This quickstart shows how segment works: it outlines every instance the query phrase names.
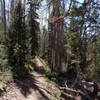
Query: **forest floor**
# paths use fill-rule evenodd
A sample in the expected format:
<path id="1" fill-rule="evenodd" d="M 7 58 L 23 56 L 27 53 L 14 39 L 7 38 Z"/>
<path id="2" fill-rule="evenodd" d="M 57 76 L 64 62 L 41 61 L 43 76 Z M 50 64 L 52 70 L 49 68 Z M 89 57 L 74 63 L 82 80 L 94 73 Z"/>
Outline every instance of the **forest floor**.
<path id="1" fill-rule="evenodd" d="M 60 98 L 61 92 L 58 86 L 58 85 L 51 81 L 47 78 L 46 77 L 46 76 L 38 72 L 34 71 L 33 72 L 29 72 L 29 75 L 24 79 L 14 79 L 8 83 L 7 82 L 7 86 L 5 92 L 2 92 L 4 93 L 0 96 L 0 100 L 61 100 Z M 36 62 L 38 67 L 39 67 L 43 66 L 40 60 L 36 57 L 36 61 L 34 62 Z"/>
<path id="2" fill-rule="evenodd" d="M 41 69 L 44 67 L 44 69 L 47 68 L 46 62 L 41 59 L 42 58 L 36 57 L 33 63 L 35 62 L 36 68 L 36 70 L 34 65 L 34 71 L 29 71 L 27 75 L 26 75 L 23 80 L 22 78 L 20 79 L 16 77 L 13 76 L 15 75 L 10 75 L 13 77 L 8 79 L 7 76 L 3 78 L 0 77 L 0 94 L 0 100 L 96 100 L 100 100 L 100 84 L 98 83 L 92 82 L 88 82 L 84 80 L 76 85 L 76 87 L 74 88 L 71 87 L 71 88 L 67 86 L 67 84 L 64 85 L 64 87 L 62 87 L 58 85 L 54 82 L 48 79 L 45 73 L 43 73 Z M 4 82 L 6 85 L 6 87 L 2 93 L 1 88 L 1 83 Z M 93 94 L 96 93 L 96 95 L 94 99 L 91 96 Z M 95 88 L 96 90 L 98 92 L 95 92 Z M 6 80 L 10 80 L 8 81 L 4 81 Z M 91 93 L 91 95 L 89 94 Z M 47 72 L 47 69 L 46 70 Z M 9 77 L 9 74 L 8 75 Z M 1 81 L 2 79 L 2 82 Z"/>
<path id="3" fill-rule="evenodd" d="M 57 85 L 49 80 L 47 78 L 40 74 L 34 71 L 35 72 L 33 72 L 24 80 L 23 81 L 19 80 L 15 79 L 17 80 L 12 81 L 6 89 L 6 91 L 2 94 L 4 95 L 0 96 L 0 100 L 59 100 L 60 98 L 59 99 L 60 93 L 60 91 Z"/>

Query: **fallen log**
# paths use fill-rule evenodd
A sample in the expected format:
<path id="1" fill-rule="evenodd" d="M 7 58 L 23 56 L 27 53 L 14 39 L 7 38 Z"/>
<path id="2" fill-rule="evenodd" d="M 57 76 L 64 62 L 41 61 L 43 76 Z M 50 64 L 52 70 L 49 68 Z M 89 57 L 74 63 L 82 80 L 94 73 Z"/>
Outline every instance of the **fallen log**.
<path id="1" fill-rule="evenodd" d="M 80 82 L 78 81 L 76 82 L 73 88 L 71 87 L 70 89 L 67 85 L 67 81 L 65 84 L 65 87 L 60 87 L 60 91 L 61 89 L 63 91 L 62 95 L 63 93 L 63 96 L 67 97 L 65 98 L 70 97 L 71 99 L 71 100 L 100 100 L 100 94 L 97 93 L 100 93 L 100 88 L 99 83 L 93 82 L 91 81 L 90 83 L 88 80 L 88 82 L 84 80 Z M 66 100 L 70 100 L 70 99 L 66 99 Z"/>
<path id="2" fill-rule="evenodd" d="M 71 89 L 67 87 L 60 87 L 60 90 L 62 90 L 68 94 L 74 95 L 78 95 L 79 93 L 80 92 L 73 89 Z"/>
<path id="3" fill-rule="evenodd" d="M 86 86 L 87 87 L 92 87 L 94 84 L 94 82 L 86 82 L 84 79 L 81 83 L 81 84 Z"/>
<path id="4" fill-rule="evenodd" d="M 65 98 L 67 100 L 75 100 L 74 96 L 70 95 L 66 93 L 62 92 L 61 95 L 61 97 Z"/>
<path id="5" fill-rule="evenodd" d="M 75 97 L 66 93 L 62 92 L 61 95 L 61 97 L 65 98 L 67 100 L 82 100 L 81 96 L 75 96 Z"/>
<path id="6" fill-rule="evenodd" d="M 76 96 L 80 96 L 84 99 L 82 100 L 93 100 L 91 96 L 90 97 L 86 91 L 86 93 L 79 90 L 78 91 L 76 90 L 64 87 L 59 88 L 64 91 L 63 96 L 67 97 L 66 98 L 70 96 L 70 97 L 72 100 L 76 100 L 75 97 Z M 69 100 L 69 99 L 68 98 L 68 100 Z"/>

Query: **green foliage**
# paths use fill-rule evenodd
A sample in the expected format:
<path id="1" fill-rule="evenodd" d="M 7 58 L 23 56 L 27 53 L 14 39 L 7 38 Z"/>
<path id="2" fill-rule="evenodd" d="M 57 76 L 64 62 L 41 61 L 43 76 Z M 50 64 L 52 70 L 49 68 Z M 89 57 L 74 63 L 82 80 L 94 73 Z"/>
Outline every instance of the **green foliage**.
<path id="1" fill-rule="evenodd" d="M 58 33 L 60 32 L 56 28 L 63 23 L 50 23 L 50 34 L 48 34 L 48 32 L 44 26 L 42 32 L 40 36 L 39 34 L 40 31 L 39 26 L 37 9 L 39 9 L 40 3 L 41 0 L 28 0 L 29 8 L 27 13 L 28 13 L 27 19 L 24 10 L 21 3 L 21 0 L 19 0 L 19 2 L 14 8 L 12 13 L 11 14 L 11 23 L 9 28 L 9 32 L 6 35 L 8 35 L 7 38 L 8 41 L 5 40 L 5 33 L 1 30 L 3 29 L 3 25 L 1 26 L 0 37 L 0 43 L 4 43 L 6 41 L 6 46 L 0 44 L 0 71 L 1 69 L 0 77 L 1 81 L 5 76 L 5 72 L 12 74 L 12 72 L 8 71 L 10 67 L 15 75 L 16 76 L 21 77 L 25 77 L 26 71 L 26 70 L 30 70 L 32 71 L 34 70 L 34 66 L 32 65 L 32 61 L 35 56 L 37 55 L 39 47 L 39 35 L 41 39 L 41 52 L 40 56 L 45 59 L 48 60 L 48 63 L 51 64 L 52 69 L 56 69 L 58 70 L 60 74 L 59 68 L 63 69 L 64 73 L 65 72 L 72 69 L 73 70 L 79 72 L 81 67 L 81 71 L 85 74 L 89 75 L 89 77 L 94 74 L 100 75 L 100 37 L 99 32 L 100 32 L 98 4 L 97 4 L 93 1 L 92 0 L 86 3 L 80 3 L 75 0 L 72 0 L 72 4 L 70 9 L 69 10 L 69 17 L 65 18 L 64 23 L 64 25 L 67 21 L 67 25 L 64 28 L 68 31 L 64 32 L 65 37 L 64 44 L 64 51 L 63 48 L 63 35 Z M 58 81 L 58 76 L 59 76 L 57 72 L 53 72 L 47 65 L 43 69 L 45 75 L 50 79 L 54 81 Z M 51 15 L 52 15 L 53 13 L 54 17 L 58 17 L 59 13 L 62 17 L 64 15 L 65 9 L 61 9 L 64 7 L 59 7 L 61 2 L 57 2 L 54 4 L 54 8 Z M 60 60 L 62 63 L 64 59 L 65 61 L 64 65 L 63 63 L 64 68 L 61 68 L 60 64 L 61 66 Z M 0 85 L 1 91 L 2 89 L 2 85 Z M 59 54 L 61 54 L 61 60 L 60 58 L 59 60 L 60 56 Z M 61 50 L 58 48 L 61 47 Z M 8 52 L 8 57 L 7 54 L 7 50 Z M 61 6 L 65 6 L 63 5 L 61 4 Z M 26 25 L 27 22 L 27 27 Z M 9 61 L 9 66 L 8 64 Z M 70 77 L 70 72 L 69 75 Z"/>
<path id="2" fill-rule="evenodd" d="M 27 70 L 34 71 L 34 65 L 33 67 L 31 63 L 28 64 L 26 64 L 25 67 Z"/>
<path id="3" fill-rule="evenodd" d="M 90 2 L 86 4 L 82 3 L 84 4 L 75 3 L 75 0 L 72 5 L 71 12 L 70 10 L 71 16 L 70 20 L 69 18 L 69 23 L 66 30 L 68 30 L 65 33 L 65 39 L 64 44 L 65 42 L 66 59 L 67 69 L 70 69 L 72 67 L 77 68 L 77 72 L 78 74 L 80 70 L 83 74 L 87 74 L 88 77 L 93 77 L 96 73 L 94 72 L 100 73 L 100 55 L 100 42 L 98 41 L 100 39 L 99 36 L 99 31 L 100 31 L 98 27 L 98 23 L 97 19 L 99 19 L 98 15 L 98 11 L 95 7 L 93 12 L 90 11 L 92 10 L 87 10 L 89 9 L 93 7 L 92 5 L 93 1 Z M 87 9 L 87 5 L 89 8 Z M 99 42 L 98 44 L 97 41 Z"/>
<path id="4" fill-rule="evenodd" d="M 80 7 L 74 6 L 76 7 L 72 8 L 72 13 L 71 11 L 72 15 L 73 16 L 75 17 L 84 15 L 84 10 L 81 5 Z"/>
<path id="5" fill-rule="evenodd" d="M 78 67 L 80 62 L 79 49 L 80 42 L 79 29 L 80 25 L 78 23 L 78 19 L 77 19 L 74 17 L 72 17 L 71 20 L 69 27 L 67 28 L 67 32 L 65 34 L 64 47 L 65 47 L 66 55 L 65 57 L 67 58 L 65 60 L 67 67 L 66 71 L 70 69 L 72 67 L 74 67 L 76 70 L 77 65 Z"/>
<path id="6" fill-rule="evenodd" d="M 11 77 L 13 76 L 12 73 L 11 69 L 9 68 L 4 69 L 6 70 L 0 71 L 0 80 L 4 82 L 10 81 L 14 78 Z"/>
<path id="7" fill-rule="evenodd" d="M 31 49 L 31 56 L 34 57 L 35 57 L 36 53 L 37 55 L 39 45 L 38 40 L 39 27 L 39 23 L 37 21 L 38 17 L 38 13 L 37 15 L 36 10 L 38 6 L 36 2 L 31 0 L 29 0 L 29 6 L 28 19 L 28 28 L 30 41 Z"/>
<path id="8" fill-rule="evenodd" d="M 58 73 L 56 72 L 52 72 L 50 68 L 47 66 L 45 66 L 43 70 L 46 77 L 50 78 L 49 79 L 53 81 L 57 81 L 57 79 Z"/>
<path id="9" fill-rule="evenodd" d="M 25 57 L 27 49 L 26 46 L 26 27 L 24 17 L 24 10 L 22 6 L 21 1 L 19 1 L 17 5 L 13 11 L 12 15 L 11 19 L 12 17 L 12 21 L 9 29 L 8 42 L 8 55 L 9 65 L 13 67 L 13 70 L 17 71 L 15 72 L 17 73 L 19 72 L 20 73 L 25 71 L 24 64 L 25 66 L 25 61 L 26 61 Z"/>
<path id="10" fill-rule="evenodd" d="M 7 68 L 8 67 L 8 63 L 7 54 L 6 47 L 5 46 L 0 44 L 0 70 L 3 70 Z"/>

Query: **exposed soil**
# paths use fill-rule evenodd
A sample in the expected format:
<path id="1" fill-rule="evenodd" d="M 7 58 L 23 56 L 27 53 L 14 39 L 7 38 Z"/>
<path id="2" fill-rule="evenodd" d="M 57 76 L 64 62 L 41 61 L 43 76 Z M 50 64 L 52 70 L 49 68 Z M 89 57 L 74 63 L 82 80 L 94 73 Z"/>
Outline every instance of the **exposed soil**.
<path id="1" fill-rule="evenodd" d="M 9 85 L 6 90 L 0 98 L 0 100 L 59 100 L 60 98 L 59 99 L 60 94 L 60 90 L 58 89 L 57 85 L 46 78 L 42 75 L 36 72 L 32 72 L 26 79 L 22 80 L 15 79 L 15 80 L 10 83 L 9 84 Z"/>

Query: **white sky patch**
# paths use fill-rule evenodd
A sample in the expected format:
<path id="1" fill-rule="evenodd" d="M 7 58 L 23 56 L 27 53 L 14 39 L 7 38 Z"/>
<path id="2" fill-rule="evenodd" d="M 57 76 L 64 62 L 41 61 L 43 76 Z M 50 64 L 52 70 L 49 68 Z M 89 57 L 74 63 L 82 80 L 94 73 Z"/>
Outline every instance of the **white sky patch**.
<path id="1" fill-rule="evenodd" d="M 46 1 L 48 0 L 43 0 L 41 4 L 41 7 L 39 11 L 38 12 L 40 20 L 40 25 L 41 27 L 46 26 L 47 29 L 48 25 L 48 9 L 47 2 Z M 83 1 L 85 0 L 76 0 L 79 1 L 81 3 L 85 2 Z M 70 3 L 69 0 L 67 2 L 67 4 L 69 2 Z M 66 6 L 66 8 L 67 10 L 68 6 Z M 51 1 L 53 0 L 49 0 L 47 1 Z M 69 5 L 69 4 L 68 4 L 68 5 Z"/>
<path id="2" fill-rule="evenodd" d="M 85 2 L 83 1 L 85 0 L 76 0 L 79 1 L 81 3 Z"/>
<path id="3" fill-rule="evenodd" d="M 40 9 L 38 12 L 39 16 L 40 20 L 39 18 L 40 22 L 40 23 L 41 28 L 42 26 L 46 26 L 47 29 L 48 25 L 48 10 L 47 1 L 51 1 L 49 0 L 43 0 L 41 4 Z M 10 1 L 12 0 L 6 0 L 6 9 L 9 9 Z M 79 1 L 81 3 L 85 1 L 83 0 L 76 0 Z M 69 1 L 70 0 L 68 0 L 68 1 Z"/>

